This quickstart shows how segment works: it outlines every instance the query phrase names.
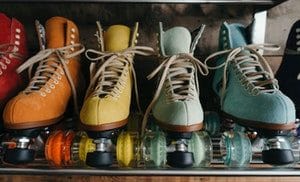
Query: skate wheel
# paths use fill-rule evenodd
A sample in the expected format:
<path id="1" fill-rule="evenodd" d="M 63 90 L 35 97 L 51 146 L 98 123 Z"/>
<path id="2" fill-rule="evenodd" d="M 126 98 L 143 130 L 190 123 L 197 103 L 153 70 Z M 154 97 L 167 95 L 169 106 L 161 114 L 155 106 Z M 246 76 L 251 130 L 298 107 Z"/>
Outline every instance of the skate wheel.
<path id="1" fill-rule="evenodd" d="M 268 150 L 263 150 L 262 153 L 262 158 L 263 162 L 268 164 L 275 165 L 285 165 L 290 164 L 294 162 L 294 156 L 292 150 L 288 149 L 270 149 Z"/>
<path id="2" fill-rule="evenodd" d="M 4 161 L 11 164 L 17 164 L 15 165 L 22 164 L 26 164 L 34 161 L 35 154 L 35 150 L 31 149 L 27 149 L 16 148 L 12 149 L 7 149 L 4 155 Z"/>
<path id="3" fill-rule="evenodd" d="M 162 132 L 156 131 L 158 132 L 150 132 L 146 134 L 143 140 L 143 145 L 144 149 L 143 154 L 143 158 L 147 167 L 160 167 L 165 165 L 166 163 L 166 155 L 167 151 L 166 144 L 166 138 L 163 132 Z"/>
<path id="4" fill-rule="evenodd" d="M 193 132 L 191 140 L 189 141 L 188 148 L 189 148 L 188 151 L 193 153 L 194 161 L 193 167 L 202 167 L 209 166 L 211 161 L 212 155 L 212 144 L 209 136 L 206 131 L 202 131 L 200 132 Z"/>
<path id="5" fill-rule="evenodd" d="M 251 143 L 249 139 L 244 133 L 230 131 L 232 132 L 224 132 L 222 137 L 221 144 L 221 148 L 225 147 L 224 151 L 222 152 L 224 156 L 223 155 L 224 164 L 231 167 L 243 167 L 249 164 L 252 158 L 252 148 Z"/>
<path id="6" fill-rule="evenodd" d="M 113 162 L 113 154 L 111 152 L 107 152 L 95 151 L 96 152 L 91 152 L 87 153 L 86 162 L 86 163 L 88 166 L 101 168 L 102 167 L 109 167 Z"/>
<path id="7" fill-rule="evenodd" d="M 204 119 L 204 123 L 205 129 L 211 136 L 215 136 L 219 134 L 220 132 L 220 118 L 218 114 L 219 113 L 213 112 L 205 112 Z"/>
<path id="8" fill-rule="evenodd" d="M 92 152 L 94 152 L 96 147 L 95 146 L 94 142 L 93 144 L 93 139 L 90 138 L 86 135 L 82 135 L 82 137 L 79 143 L 79 160 L 82 161 L 86 161 L 87 155 L 87 153 Z"/>
<path id="9" fill-rule="evenodd" d="M 62 131 L 56 131 L 56 132 L 49 136 L 49 137 L 47 140 L 45 147 L 45 154 L 46 160 L 50 162 L 53 165 L 57 166 L 61 166 L 62 164 L 62 155 L 61 153 L 63 145 L 64 132 Z"/>
<path id="10" fill-rule="evenodd" d="M 189 152 L 175 151 L 173 152 L 168 152 L 167 155 L 167 164 L 171 166 L 172 167 L 179 168 L 183 168 L 192 167 L 193 165 L 194 160 L 193 153 Z"/>
<path id="11" fill-rule="evenodd" d="M 71 163 L 71 155 L 70 150 L 72 141 L 74 137 L 74 132 L 70 131 L 66 133 L 62 131 L 56 131 L 56 132 L 49 136 L 46 143 L 45 148 L 45 157 L 52 165 L 57 166 L 70 165 Z"/>
<path id="12" fill-rule="evenodd" d="M 65 138 L 63 150 L 62 149 L 63 157 L 64 165 L 67 166 L 73 165 L 72 164 L 73 162 L 71 158 L 71 148 L 73 140 L 75 136 L 75 133 L 73 131 L 69 131 L 65 134 Z"/>
<path id="13" fill-rule="evenodd" d="M 136 137 L 127 132 L 122 132 L 119 136 L 117 140 L 116 151 L 116 156 L 119 166 L 126 167 L 130 166 L 134 160 L 135 158 L 135 143 Z"/>

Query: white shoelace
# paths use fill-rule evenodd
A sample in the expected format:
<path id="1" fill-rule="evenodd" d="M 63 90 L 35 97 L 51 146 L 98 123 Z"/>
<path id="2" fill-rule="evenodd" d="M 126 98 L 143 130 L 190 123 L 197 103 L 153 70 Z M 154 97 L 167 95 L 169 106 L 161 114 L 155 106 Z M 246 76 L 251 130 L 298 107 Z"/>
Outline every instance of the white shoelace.
<path id="1" fill-rule="evenodd" d="M 133 65 L 133 57 L 135 54 L 145 56 L 149 56 L 154 54 L 154 49 L 150 47 L 138 46 L 130 47 L 122 51 L 118 52 L 103 52 L 92 49 L 87 50 L 85 54 L 87 58 L 95 64 L 100 65 L 100 66 L 94 73 L 91 69 L 91 81 L 86 93 L 86 98 L 91 95 L 95 96 L 104 97 L 108 95 L 115 97 L 119 97 L 122 91 L 125 86 L 125 80 L 121 78 L 126 78 L 126 75 L 132 72 L 133 76 L 135 92 L 136 99 L 138 108 L 141 113 L 141 108 L 139 103 L 137 82 L 136 79 L 136 74 Z M 130 70 L 125 70 L 128 64 Z M 95 57 L 90 56 L 89 54 L 94 54 Z"/>
<path id="2" fill-rule="evenodd" d="M 17 52 L 17 47 L 15 45 L 11 44 L 4 44 L 0 45 L 0 75 L 2 75 L 5 69 L 6 70 L 7 68 L 7 64 L 8 66 L 11 62 L 10 58 L 23 59 L 22 55 L 18 53 Z M 9 54 L 9 59 L 8 57 L 4 56 L 6 55 Z M 10 50 L 10 47 L 12 47 L 12 50 Z"/>
<path id="3" fill-rule="evenodd" d="M 167 99 L 171 102 L 178 100 L 189 100 L 199 96 L 193 94 L 199 92 L 199 88 L 197 74 L 197 70 L 203 75 L 208 75 L 208 69 L 200 60 L 196 59 L 193 55 L 189 53 L 184 53 L 186 54 L 181 54 L 172 56 L 165 58 L 161 64 L 146 78 L 150 79 L 153 78 L 157 74 L 158 74 L 160 70 L 163 70 L 158 86 L 154 96 L 147 109 L 142 122 L 142 137 L 144 134 L 147 123 L 148 117 L 150 113 L 162 90 L 164 83 L 166 82 L 167 95 Z M 193 89 L 195 84 L 196 91 Z M 196 79 L 196 83 L 194 82 Z"/>
<path id="4" fill-rule="evenodd" d="M 29 67 L 29 74 L 30 78 L 33 65 L 39 62 L 39 64 L 36 70 L 35 74 L 31 79 L 29 84 L 23 92 L 27 94 L 34 92 L 40 92 L 41 95 L 44 95 L 44 93 L 39 90 L 44 87 L 46 91 L 55 88 L 54 84 L 47 83 L 49 79 L 53 79 L 54 83 L 58 83 L 62 76 L 60 76 L 66 74 L 69 83 L 71 88 L 74 102 L 75 111 L 77 114 L 79 113 L 77 101 L 77 96 L 76 89 L 67 65 L 70 59 L 81 54 L 85 49 L 83 45 L 79 44 L 71 45 L 59 48 L 53 49 L 48 49 L 42 50 L 34 56 L 29 59 L 20 66 L 17 70 L 18 73 L 20 73 Z M 70 48 L 74 48 L 76 51 L 72 52 Z"/>
<path id="5" fill-rule="evenodd" d="M 242 47 L 238 47 L 238 48 L 221 51 L 214 53 L 208 57 L 206 59 L 204 63 L 207 67 L 209 69 L 215 70 L 224 67 L 221 94 L 221 106 L 223 106 L 223 101 L 225 94 L 227 86 L 227 82 L 228 80 L 227 75 L 228 67 L 230 63 L 234 63 L 237 70 L 242 73 L 242 77 L 239 79 L 246 88 L 248 90 L 255 95 L 262 93 L 271 93 L 278 89 L 278 85 L 277 81 L 274 77 L 273 72 L 268 63 L 263 56 L 259 54 L 257 50 L 277 51 L 281 47 L 271 44 L 253 44 Z M 213 60 L 211 59 L 223 55 L 227 55 L 226 60 L 221 64 L 213 67 L 208 65 L 208 61 Z M 249 84 L 253 85 L 253 88 L 250 90 Z M 246 50 L 249 53 L 245 53 Z"/>

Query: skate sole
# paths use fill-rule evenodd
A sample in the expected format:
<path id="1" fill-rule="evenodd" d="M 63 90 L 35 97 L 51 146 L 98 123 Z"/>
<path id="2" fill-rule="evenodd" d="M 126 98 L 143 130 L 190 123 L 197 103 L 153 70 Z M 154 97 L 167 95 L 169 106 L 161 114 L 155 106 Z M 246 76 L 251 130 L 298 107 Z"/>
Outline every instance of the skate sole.
<path id="1" fill-rule="evenodd" d="M 7 129 L 23 129 L 36 128 L 49 126 L 57 123 L 64 117 L 62 116 L 60 116 L 60 117 L 48 120 L 45 120 L 33 122 L 22 123 L 14 124 L 6 124 L 5 122 L 4 127 Z"/>
<path id="2" fill-rule="evenodd" d="M 100 126 L 94 125 L 88 125 L 81 123 L 80 122 L 80 126 L 85 130 L 92 131 L 104 131 L 113 129 L 122 127 L 123 126 L 127 124 L 128 122 L 128 118 L 125 119 L 120 121 L 119 121 L 107 124 L 99 125 Z"/>
<path id="3" fill-rule="evenodd" d="M 196 124 L 188 126 L 176 125 L 169 125 L 164 123 L 160 121 L 154 117 L 157 123 L 162 129 L 175 132 L 191 132 L 201 130 L 203 127 L 203 122 L 198 122 L 201 124 Z"/>
<path id="4" fill-rule="evenodd" d="M 224 112 L 222 112 L 222 116 L 225 118 L 233 120 L 234 122 L 243 126 L 249 127 L 255 129 L 263 129 L 275 131 L 282 131 L 286 130 L 286 131 L 295 129 L 296 128 L 296 124 L 295 123 L 285 124 L 267 124 L 262 122 L 249 120 L 243 119 L 238 118 Z"/>

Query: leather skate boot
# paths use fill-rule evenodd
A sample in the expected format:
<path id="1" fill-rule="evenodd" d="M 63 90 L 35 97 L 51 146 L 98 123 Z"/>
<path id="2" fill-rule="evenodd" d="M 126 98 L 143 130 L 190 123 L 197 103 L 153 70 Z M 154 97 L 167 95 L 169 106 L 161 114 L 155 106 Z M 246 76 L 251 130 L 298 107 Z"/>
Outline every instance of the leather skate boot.
<path id="1" fill-rule="evenodd" d="M 92 61 L 90 72 L 91 79 L 90 84 L 87 90 L 86 97 L 80 115 L 82 127 L 87 131 L 89 137 L 93 138 L 96 145 L 96 151 L 88 153 L 86 161 L 87 165 L 97 167 L 110 166 L 113 162 L 114 144 L 112 142 L 112 138 L 118 130 L 127 124 L 130 111 L 132 88 L 133 82 L 136 87 L 135 75 L 133 65 L 134 54 L 149 55 L 153 54 L 153 49 L 148 47 L 136 46 L 138 34 L 138 22 L 133 29 L 123 25 L 115 25 L 111 26 L 103 33 L 100 23 L 97 21 L 98 29 L 97 35 L 100 51 L 90 49 L 86 51 L 87 58 Z M 119 164 L 123 166 L 129 166 L 135 154 L 133 149 L 133 145 L 122 146 L 117 144 L 117 159 L 123 156 L 126 147 L 126 160 L 119 160 Z M 121 134 L 118 141 L 131 141 L 128 143 L 133 144 L 133 138 L 125 134 Z M 123 144 L 125 142 L 117 142 Z"/>
<path id="2" fill-rule="evenodd" d="M 224 22 L 220 29 L 219 46 L 220 51 L 213 54 L 205 60 L 205 65 L 214 58 L 216 58 L 216 66 L 207 66 L 211 69 L 215 69 L 213 84 L 213 88 L 220 100 L 221 111 L 225 121 L 237 123 L 243 126 L 248 130 L 256 131 L 260 137 L 265 139 L 265 146 L 262 152 L 262 160 L 266 163 L 277 165 L 293 163 L 294 159 L 290 144 L 285 135 L 295 127 L 295 108 L 293 102 L 279 90 L 278 84 L 270 67 L 267 62 L 257 50 L 265 50 L 276 51 L 280 47 L 270 44 L 257 45 L 249 43 L 245 27 L 240 24 L 228 24 Z M 241 153 L 240 157 L 244 156 Z"/>
<path id="3" fill-rule="evenodd" d="M 277 72 L 276 77 L 278 80 L 281 91 L 291 98 L 295 104 L 297 117 L 299 120 L 300 116 L 300 68 L 300 33 L 300 19 L 293 24 L 293 25 L 290 31 L 286 44 L 285 52 L 283 58 L 282 63 L 279 68 Z"/>
<path id="4" fill-rule="evenodd" d="M 28 67 L 31 68 L 35 63 L 39 63 L 34 74 L 25 90 L 21 92 L 7 103 L 3 115 L 5 127 L 11 130 L 13 137 L 12 141 L 16 142 L 15 146 L 7 151 L 3 159 L 9 163 L 28 163 L 34 159 L 34 150 L 30 146 L 34 140 L 31 139 L 38 136 L 40 129 L 56 123 L 62 118 L 70 99 L 73 95 L 75 107 L 77 105 L 76 100 L 76 88 L 79 82 L 80 68 L 80 53 L 84 52 L 84 48 L 79 42 L 79 33 L 75 24 L 71 21 L 62 17 L 53 17 L 46 22 L 45 31 L 46 29 L 46 49 L 42 50 L 19 67 L 17 71 L 20 72 Z"/>
<path id="5" fill-rule="evenodd" d="M 18 92 L 22 84 L 22 80 L 20 76 L 15 71 L 20 64 L 22 64 L 27 57 L 26 33 L 23 25 L 19 21 L 14 18 L 9 18 L 4 14 L 0 12 L 0 28 L 1 26 L 0 35 L 0 94 L 0 111 L 1 115 L 6 102 L 13 96 Z"/>
<path id="6" fill-rule="evenodd" d="M 167 144 L 170 150 L 161 150 L 163 154 L 167 151 L 166 160 L 167 164 L 173 167 L 179 167 L 181 168 L 195 166 L 200 166 L 204 163 L 210 160 L 210 155 L 205 156 L 205 147 L 199 145 L 204 143 L 197 131 L 201 130 L 203 126 L 203 112 L 199 97 L 199 88 L 197 74 L 198 70 L 203 75 L 208 75 L 208 70 L 204 64 L 192 55 L 204 29 L 204 25 L 199 29 L 196 36 L 193 41 L 190 32 L 184 27 L 174 27 L 164 32 L 161 22 L 159 28 L 160 28 L 158 42 L 161 55 L 161 64 L 147 77 L 150 79 L 160 72 L 158 87 L 152 101 L 148 107 L 143 122 L 142 130 L 145 130 L 148 117 L 151 110 L 156 123 L 159 127 L 166 132 L 166 137 L 160 134 L 155 136 L 151 141 L 161 141 L 151 145 L 163 147 L 160 143 Z M 163 138 L 169 142 L 162 142 Z M 157 161 L 156 157 L 151 160 Z"/>

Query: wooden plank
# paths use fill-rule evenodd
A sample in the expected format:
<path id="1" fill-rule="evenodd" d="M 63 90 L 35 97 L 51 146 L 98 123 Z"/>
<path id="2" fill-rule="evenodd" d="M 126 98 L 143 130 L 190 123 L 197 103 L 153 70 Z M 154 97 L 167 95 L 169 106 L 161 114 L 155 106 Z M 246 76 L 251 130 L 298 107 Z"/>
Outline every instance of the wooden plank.
<path id="1" fill-rule="evenodd" d="M 101 181 L 116 182 L 139 182 L 143 181 L 148 182 L 164 182 L 168 181 L 173 182 L 251 182 L 255 181 L 266 182 L 277 182 L 281 181 L 292 182 L 298 182 L 300 179 L 300 177 L 204 177 L 206 176 L 200 177 L 184 177 L 180 176 L 176 177 L 168 177 L 154 176 L 150 177 L 142 176 L 132 176 L 128 177 L 114 176 L 109 177 L 99 176 L 27 176 L 20 175 L 16 176 L 0 176 L 0 181 L 11 182 L 9 181 L 20 182 L 35 182 L 39 181 L 44 182 L 68 182 L 72 181 L 77 182 L 97 182 Z"/>

